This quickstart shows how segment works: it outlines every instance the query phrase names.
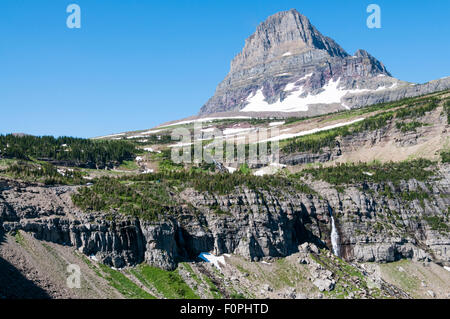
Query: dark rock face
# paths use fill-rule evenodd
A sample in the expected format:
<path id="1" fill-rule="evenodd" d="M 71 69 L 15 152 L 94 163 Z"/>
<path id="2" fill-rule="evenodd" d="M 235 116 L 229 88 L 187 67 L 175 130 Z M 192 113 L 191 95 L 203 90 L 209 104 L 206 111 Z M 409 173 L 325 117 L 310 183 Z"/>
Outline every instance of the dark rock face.
<path id="1" fill-rule="evenodd" d="M 176 218 L 167 218 L 158 222 L 148 222 L 137 220 L 108 221 L 102 214 L 89 216 L 76 210 L 70 204 L 62 206 L 61 211 L 68 211 L 67 216 L 28 214 L 27 209 L 32 208 L 37 212 L 42 211 L 41 203 L 34 198 L 41 196 L 57 197 L 61 195 L 59 188 L 54 188 L 53 196 L 49 195 L 48 190 L 37 187 L 25 187 L 6 191 L 0 205 L 3 212 L 12 203 L 10 218 L 1 220 L 4 231 L 9 232 L 21 229 L 34 235 L 37 239 L 75 247 L 88 256 L 95 255 L 105 263 L 119 268 L 144 262 L 166 269 L 173 269 L 179 260 L 196 258 L 201 252 L 213 251 L 217 254 L 230 253 L 237 253 L 255 261 L 267 256 L 282 257 L 296 252 L 299 244 L 305 241 L 314 242 L 323 247 L 326 245 L 319 239 L 319 230 L 316 225 L 306 228 L 306 223 L 312 223 L 308 210 L 316 210 L 315 205 L 324 205 L 316 200 L 303 196 L 295 199 L 296 203 L 295 207 L 288 203 L 283 203 L 283 207 L 278 207 L 278 198 L 271 196 L 265 199 L 266 206 L 260 209 L 261 199 L 255 192 L 247 191 L 243 194 L 230 195 L 226 198 L 219 198 L 212 195 L 206 196 L 187 189 L 182 196 L 192 198 L 192 202 L 198 209 L 205 210 L 204 214 L 199 215 L 187 210 L 182 211 Z M 208 204 L 218 201 L 227 206 L 240 204 L 241 209 L 226 216 L 220 216 L 209 211 Z M 66 195 L 73 193 L 74 189 L 66 188 Z M 19 204 L 18 197 L 25 194 Z M 25 204 L 23 199 L 31 201 Z"/>
<path id="2" fill-rule="evenodd" d="M 416 84 L 402 85 L 398 86 L 394 89 L 376 91 L 369 94 L 362 94 L 343 96 L 342 101 L 345 105 L 349 105 L 353 108 L 363 107 L 364 106 L 400 100 L 406 98 L 419 96 L 435 92 L 446 90 L 450 88 L 450 76 L 442 79 L 436 80 L 423 84 Z"/>
<path id="3" fill-rule="evenodd" d="M 56 166 L 73 167 L 79 168 L 96 169 L 112 169 L 121 165 L 118 161 L 109 161 L 105 163 L 97 163 L 90 161 L 83 162 L 79 161 L 63 160 L 53 160 L 46 158 L 40 158 L 37 160 L 45 161 L 51 163 L 51 164 Z M 126 159 L 127 160 L 134 160 L 131 157 Z"/>
<path id="4" fill-rule="evenodd" d="M 259 25 L 255 33 L 246 40 L 245 47 L 232 61 L 230 72 L 218 86 L 215 95 L 200 109 L 200 115 L 230 112 L 243 112 L 276 113 L 281 111 L 286 116 L 291 116 L 293 111 L 298 116 L 310 116 L 327 113 L 333 111 L 360 107 L 376 103 L 392 101 L 445 89 L 450 87 L 450 78 L 440 80 L 421 85 L 414 85 L 393 78 L 384 65 L 364 50 L 358 50 L 352 57 L 334 41 L 320 33 L 307 18 L 295 10 L 291 10 L 275 14 Z M 329 95 L 304 103 L 304 107 L 285 111 L 295 104 L 292 99 L 286 102 L 286 98 L 293 95 L 300 100 L 310 96 L 315 97 L 327 90 L 328 86 L 335 83 L 342 95 L 340 99 L 330 100 Z M 258 109 L 257 105 L 252 105 L 250 100 L 260 89 L 263 94 L 264 101 L 273 107 Z M 285 104 L 284 111 L 277 103 Z M 253 108 L 247 108 L 251 104 Z"/>
<path id="5" fill-rule="evenodd" d="M 280 156 L 280 163 L 286 165 L 298 165 L 305 164 L 321 162 L 320 163 L 331 161 L 335 158 L 334 153 L 333 155 L 334 150 L 325 149 L 320 153 L 316 154 L 312 154 L 308 152 L 299 153 L 291 154 Z M 339 149 L 335 150 L 339 151 Z"/>
<path id="6" fill-rule="evenodd" d="M 181 208 L 178 213 L 153 222 L 134 219 L 109 220 L 102 213 L 88 214 L 80 212 L 71 204 L 70 194 L 77 190 L 72 187 L 54 187 L 50 188 L 17 184 L 9 186 L 4 180 L 0 198 L 0 224 L 4 231 L 9 232 L 20 229 L 33 234 L 38 239 L 75 247 L 87 256 L 94 255 L 104 263 L 119 268 L 144 262 L 165 269 L 174 269 L 179 261 L 196 258 L 200 252 L 211 252 L 218 255 L 226 253 L 238 254 L 252 260 L 260 260 L 266 257 L 283 257 L 298 252 L 298 246 L 306 242 L 322 247 L 330 247 L 331 222 L 330 211 L 335 218 L 340 238 L 340 255 L 350 261 L 366 261 L 387 262 L 405 258 L 414 258 L 420 260 L 428 258 L 444 262 L 450 262 L 450 240 L 448 235 L 432 229 L 424 220 L 424 216 L 442 217 L 449 205 L 449 192 L 449 166 L 443 166 L 432 184 L 432 191 L 424 183 L 413 180 L 403 182 L 400 186 L 400 192 L 427 191 L 430 199 L 422 206 L 417 200 L 407 205 L 398 199 L 390 199 L 380 194 L 382 185 L 370 184 L 347 188 L 343 194 L 324 182 L 314 182 L 312 185 L 319 195 L 309 195 L 291 191 L 274 190 L 268 191 L 255 191 L 244 188 L 227 195 L 206 194 L 187 189 L 177 195 L 188 201 L 193 206 Z M 390 227 L 380 228 L 378 224 L 386 224 L 385 216 L 396 216 L 394 221 L 389 222 Z M 223 213 L 219 214 L 210 207 L 218 207 Z"/>

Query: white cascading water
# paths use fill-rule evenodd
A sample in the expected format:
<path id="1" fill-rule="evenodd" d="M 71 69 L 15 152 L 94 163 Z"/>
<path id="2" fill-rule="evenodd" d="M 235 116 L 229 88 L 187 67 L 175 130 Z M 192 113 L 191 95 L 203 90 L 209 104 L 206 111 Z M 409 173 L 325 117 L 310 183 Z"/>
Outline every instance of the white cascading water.
<path id="1" fill-rule="evenodd" d="M 333 251 L 335 255 L 339 257 L 339 235 L 336 227 L 334 218 L 332 212 L 330 212 L 332 225 L 331 240 Z"/>

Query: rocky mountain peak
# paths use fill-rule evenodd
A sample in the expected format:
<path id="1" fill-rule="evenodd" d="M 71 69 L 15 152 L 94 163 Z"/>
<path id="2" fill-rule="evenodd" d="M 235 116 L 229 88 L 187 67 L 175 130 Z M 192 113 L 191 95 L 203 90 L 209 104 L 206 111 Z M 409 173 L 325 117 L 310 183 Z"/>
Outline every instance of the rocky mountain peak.
<path id="1" fill-rule="evenodd" d="M 257 27 L 255 33 L 248 38 L 242 51 L 232 60 L 230 72 L 218 86 L 215 93 L 200 110 L 200 116 L 214 114 L 225 116 L 247 113 L 248 116 L 306 117 L 351 109 L 373 104 L 392 101 L 407 97 L 421 95 L 450 87 L 450 78 L 419 86 L 393 78 L 382 63 L 366 51 L 359 49 L 352 57 L 332 39 L 321 34 L 304 15 L 293 9 L 277 13 L 269 17 Z"/>
<path id="2" fill-rule="evenodd" d="M 355 52 L 354 56 L 359 57 L 367 58 L 372 57 L 367 51 L 362 49 L 359 49 Z"/>
<path id="3" fill-rule="evenodd" d="M 391 75 L 387 70 L 383 63 L 378 60 L 366 51 L 362 49 L 360 49 L 356 51 L 354 56 L 358 58 L 368 59 L 370 64 L 373 66 L 376 71 L 386 75 L 391 76 Z"/>
<path id="4" fill-rule="evenodd" d="M 331 57 L 335 56 L 344 57 L 348 55 L 336 42 L 329 38 L 322 35 L 310 22 L 308 18 L 301 14 L 295 9 L 290 10 L 277 13 L 268 18 L 258 26 L 256 32 L 247 39 L 244 48 L 241 53 L 236 56 L 231 65 L 231 71 L 247 68 L 276 59 L 290 56 L 306 52 L 310 50 L 325 50 Z"/>

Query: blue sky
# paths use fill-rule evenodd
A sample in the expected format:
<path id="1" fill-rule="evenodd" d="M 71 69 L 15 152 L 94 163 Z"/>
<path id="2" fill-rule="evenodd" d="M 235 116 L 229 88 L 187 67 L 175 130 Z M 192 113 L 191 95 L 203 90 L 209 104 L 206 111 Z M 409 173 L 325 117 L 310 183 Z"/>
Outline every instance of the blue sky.
<path id="1" fill-rule="evenodd" d="M 361 47 L 383 62 L 394 76 L 403 80 L 420 83 L 450 75 L 450 18 L 450 0 L 421 1 L 407 0 L 348 0 L 344 1 L 278 0 L 225 0 L 181 1 L 107 0 L 1 0 L 0 5 L 0 133 L 20 132 L 41 135 L 92 137 L 131 130 L 146 129 L 167 121 L 183 118 L 197 113 L 202 105 L 213 95 L 216 86 L 228 72 L 231 59 L 240 51 L 246 38 L 254 32 L 258 24 L 275 12 L 295 8 L 308 17 L 321 32 L 337 41 L 347 52 L 353 53 Z M 82 28 L 78 30 L 66 28 L 66 7 L 72 3 L 78 4 L 82 11 Z M 368 29 L 366 7 L 372 3 L 378 4 L 382 11 L 382 29 Z"/>

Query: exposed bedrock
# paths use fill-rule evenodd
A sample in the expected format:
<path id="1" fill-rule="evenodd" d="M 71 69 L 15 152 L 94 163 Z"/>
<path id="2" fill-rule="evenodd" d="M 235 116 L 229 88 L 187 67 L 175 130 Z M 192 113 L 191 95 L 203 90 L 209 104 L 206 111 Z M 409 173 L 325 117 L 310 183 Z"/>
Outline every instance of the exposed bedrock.
<path id="1" fill-rule="evenodd" d="M 257 27 L 256 32 L 246 39 L 244 49 L 232 60 L 230 71 L 223 81 L 218 85 L 215 93 L 200 110 L 199 115 L 244 112 L 252 116 L 264 116 L 270 114 L 278 117 L 303 116 L 311 116 L 386 102 L 396 101 L 408 97 L 414 97 L 450 88 L 450 77 L 445 78 L 423 84 L 415 84 L 395 79 L 381 62 L 364 50 L 357 50 L 353 55 L 349 54 L 332 39 L 320 33 L 305 16 L 294 9 L 277 13 L 269 17 Z M 249 109 L 245 109 L 259 90 L 264 95 L 263 102 L 259 101 Z M 337 92 L 342 93 L 342 97 L 337 99 L 331 97 Z M 311 102 L 307 102 L 307 97 L 317 97 Z M 325 92 L 326 98 L 316 98 Z M 299 103 L 305 107 L 300 108 L 294 106 Z M 336 91 L 329 87 L 336 84 Z M 265 102 L 269 107 L 260 108 Z M 280 109 L 280 102 L 285 107 Z"/>
<path id="2" fill-rule="evenodd" d="M 434 183 L 432 191 L 428 190 L 431 200 L 427 200 L 424 205 L 414 202 L 407 206 L 395 199 L 388 199 L 377 195 L 381 185 L 363 185 L 366 191 L 352 186 L 342 193 L 322 182 L 315 182 L 314 188 L 321 196 L 279 191 L 255 191 L 244 188 L 228 195 L 203 194 L 188 188 L 179 195 L 191 204 L 157 221 L 147 221 L 123 218 L 112 221 L 102 214 L 88 214 L 80 212 L 71 204 L 69 195 L 76 190 L 70 187 L 42 187 L 2 183 L 0 199 L 0 219 L 3 229 L 8 232 L 22 230 L 33 234 L 37 239 L 75 247 L 88 256 L 93 256 L 107 264 L 119 268 L 144 262 L 165 269 L 174 269 L 180 260 L 192 260 L 202 252 L 211 252 L 215 254 L 234 253 L 252 260 L 287 256 L 298 251 L 298 246 L 307 241 L 321 247 L 331 247 L 330 238 L 331 228 L 330 209 L 335 217 L 340 239 L 340 255 L 350 261 L 365 261 L 388 262 L 404 258 L 424 259 L 429 258 L 445 263 L 450 261 L 450 239 L 448 234 L 433 230 L 424 220 L 425 216 L 442 217 L 447 211 L 449 205 L 448 192 L 448 183 L 445 178 Z M 418 189 L 427 189 L 423 183 L 412 180 L 401 185 L 402 191 L 412 191 Z M 379 227 L 389 215 L 396 216 L 391 226 Z M 443 172 L 448 180 L 448 168 Z"/>

